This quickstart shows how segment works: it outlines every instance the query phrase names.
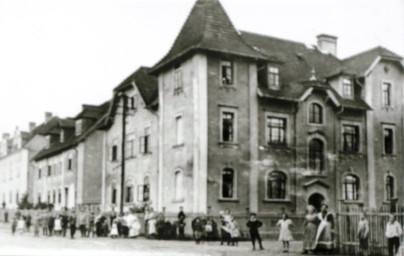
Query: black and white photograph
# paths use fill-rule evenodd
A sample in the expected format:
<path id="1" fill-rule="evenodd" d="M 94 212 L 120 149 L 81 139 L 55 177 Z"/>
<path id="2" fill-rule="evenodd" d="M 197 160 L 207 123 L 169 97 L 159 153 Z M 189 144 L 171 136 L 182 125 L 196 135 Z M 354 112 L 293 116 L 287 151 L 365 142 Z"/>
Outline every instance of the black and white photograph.
<path id="1" fill-rule="evenodd" d="M 0 256 L 128 255 L 165 256 L 244 256 L 307 255 L 404 256 L 404 0 L 0 0 Z"/>

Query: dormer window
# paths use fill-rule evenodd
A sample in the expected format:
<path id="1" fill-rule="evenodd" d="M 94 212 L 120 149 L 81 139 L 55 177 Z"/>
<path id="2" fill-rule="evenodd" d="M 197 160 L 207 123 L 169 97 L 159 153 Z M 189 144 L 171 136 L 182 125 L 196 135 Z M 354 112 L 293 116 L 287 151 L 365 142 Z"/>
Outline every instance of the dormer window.
<path id="1" fill-rule="evenodd" d="M 270 89 L 278 90 L 280 85 L 279 80 L 279 68 L 274 66 L 268 66 L 268 84 Z"/>
<path id="2" fill-rule="evenodd" d="M 77 136 L 81 135 L 82 131 L 82 123 L 83 123 L 81 119 L 80 120 L 76 120 L 75 127 L 75 135 Z"/>
<path id="3" fill-rule="evenodd" d="M 63 143 L 65 140 L 65 134 L 64 130 L 61 130 L 60 135 L 60 143 Z"/>
<path id="4" fill-rule="evenodd" d="M 222 61 L 221 64 L 221 80 L 222 85 L 232 85 L 233 83 L 233 65 L 231 61 Z"/>
<path id="5" fill-rule="evenodd" d="M 383 82 L 382 85 L 382 105 L 385 107 L 390 107 L 392 105 L 391 90 L 391 83 L 387 82 Z"/>
<path id="6" fill-rule="evenodd" d="M 342 89 L 343 93 L 343 97 L 348 98 L 353 98 L 354 93 L 353 89 L 353 85 L 351 79 L 345 78 L 343 80 Z"/>

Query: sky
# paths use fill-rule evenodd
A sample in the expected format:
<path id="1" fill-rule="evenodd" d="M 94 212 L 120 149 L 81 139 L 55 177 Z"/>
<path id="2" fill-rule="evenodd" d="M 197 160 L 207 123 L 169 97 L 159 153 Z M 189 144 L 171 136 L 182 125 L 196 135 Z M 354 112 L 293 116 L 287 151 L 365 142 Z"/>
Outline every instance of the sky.
<path id="1" fill-rule="evenodd" d="M 0 0 L 0 133 L 13 133 L 18 126 L 20 130 L 28 130 L 28 122 L 43 123 L 45 111 L 61 117 L 74 117 L 81 109 L 83 104 L 100 104 L 112 98 L 112 90 L 129 75 L 141 66 L 152 66 L 167 53 L 196 0 Z M 244 30 L 310 44 L 316 44 L 316 35 L 323 33 L 338 36 L 338 57 L 343 58 L 380 45 L 404 56 L 404 0 L 220 0 L 236 29 Z"/>

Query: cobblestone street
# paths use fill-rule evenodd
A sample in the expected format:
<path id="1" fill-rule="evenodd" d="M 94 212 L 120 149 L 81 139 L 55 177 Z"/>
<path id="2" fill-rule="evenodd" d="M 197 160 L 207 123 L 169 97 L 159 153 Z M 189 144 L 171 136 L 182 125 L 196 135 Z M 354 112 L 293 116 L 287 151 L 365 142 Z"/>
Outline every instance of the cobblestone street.
<path id="1" fill-rule="evenodd" d="M 282 253 L 281 243 L 277 241 L 264 241 L 265 251 L 251 251 L 251 242 L 240 242 L 238 247 L 226 246 L 220 246 L 220 242 L 205 243 L 197 246 L 193 241 L 166 241 L 148 240 L 144 238 L 132 239 L 91 238 L 80 238 L 80 234 L 76 233 L 76 238 L 72 240 L 68 238 L 58 237 L 33 237 L 33 233 L 16 234 L 12 237 L 9 227 L 1 223 L 0 234 L 0 255 L 39 255 L 43 256 L 50 255 L 54 256 L 65 255 L 98 255 L 96 256 L 112 255 L 210 255 L 214 256 L 237 255 L 300 255 L 301 246 L 301 242 L 291 242 L 291 253 Z"/>

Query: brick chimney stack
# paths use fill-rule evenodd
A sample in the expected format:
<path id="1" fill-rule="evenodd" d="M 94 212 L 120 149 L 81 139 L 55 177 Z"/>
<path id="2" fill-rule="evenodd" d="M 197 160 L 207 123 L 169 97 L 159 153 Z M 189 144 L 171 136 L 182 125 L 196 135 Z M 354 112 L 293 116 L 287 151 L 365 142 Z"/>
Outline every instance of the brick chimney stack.
<path id="1" fill-rule="evenodd" d="M 32 132 L 36 127 L 36 123 L 34 122 L 29 122 L 29 132 Z"/>
<path id="2" fill-rule="evenodd" d="M 321 34 L 317 36 L 317 45 L 320 51 L 327 53 L 329 53 L 335 56 L 337 56 L 337 39 L 339 39 L 335 36 L 325 34 Z"/>
<path id="3" fill-rule="evenodd" d="M 45 112 L 45 123 L 49 122 L 52 117 L 52 113 L 50 112 Z"/>

